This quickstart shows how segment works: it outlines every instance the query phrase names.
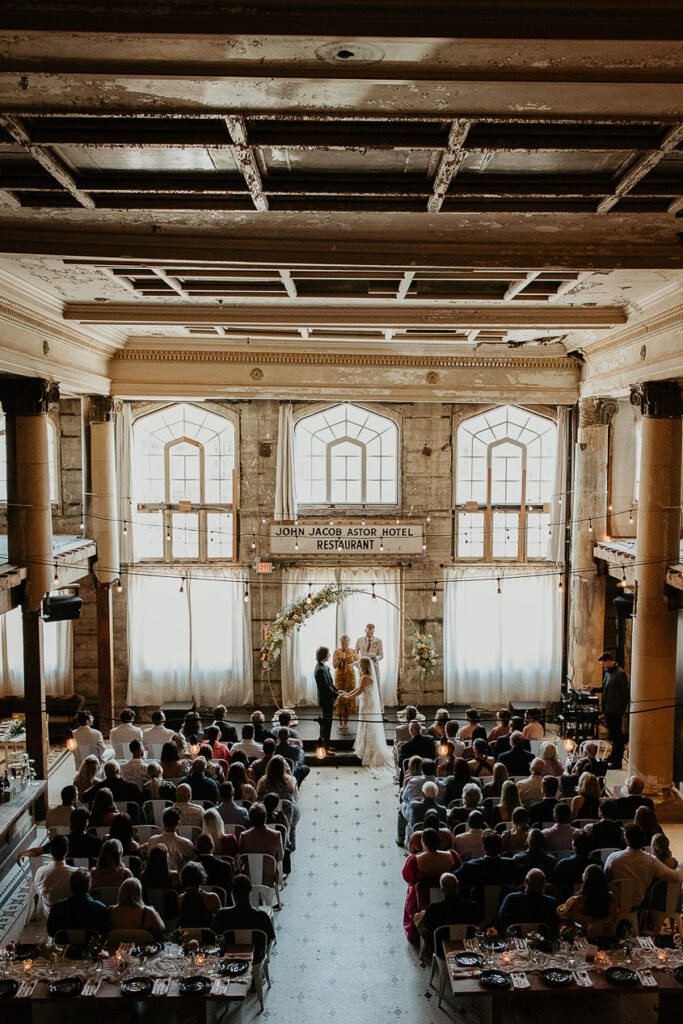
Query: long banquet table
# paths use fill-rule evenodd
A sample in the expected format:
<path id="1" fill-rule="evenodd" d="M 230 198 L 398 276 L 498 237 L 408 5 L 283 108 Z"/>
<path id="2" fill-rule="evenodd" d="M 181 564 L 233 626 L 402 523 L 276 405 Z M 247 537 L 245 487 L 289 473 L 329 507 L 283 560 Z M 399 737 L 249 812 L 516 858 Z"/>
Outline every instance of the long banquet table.
<path id="1" fill-rule="evenodd" d="M 683 963 L 683 954 L 673 949 L 667 950 L 665 963 L 659 960 L 656 949 L 641 948 L 635 939 L 630 967 L 637 972 L 650 973 L 656 984 L 652 986 L 641 984 L 625 987 L 615 986 L 604 977 L 604 970 L 609 966 L 626 966 L 621 949 L 608 954 L 608 962 L 598 967 L 592 961 L 597 950 L 592 945 L 577 951 L 574 972 L 587 974 L 590 984 L 583 986 L 575 979 L 571 985 L 561 988 L 548 987 L 541 979 L 538 973 L 546 967 L 567 967 L 566 958 L 547 955 L 538 957 L 534 964 L 527 948 L 510 946 L 510 964 L 502 963 L 502 954 L 497 954 L 492 964 L 495 969 L 523 974 L 529 987 L 492 989 L 483 987 L 479 981 L 480 970 L 460 969 L 453 958 L 467 948 L 462 941 L 444 941 L 444 950 L 451 991 L 455 998 L 470 998 L 482 1000 L 492 1024 L 499 1024 L 504 1006 L 514 1006 L 517 1011 L 526 1010 L 531 1014 L 537 1012 L 534 1003 L 541 997 L 555 996 L 567 1003 L 567 1019 L 571 1013 L 573 1019 L 583 1005 L 594 1004 L 595 1000 L 617 995 L 626 997 L 643 996 L 656 997 L 658 1002 L 658 1019 L 661 1024 L 680 1024 L 683 1007 L 683 984 L 678 982 L 673 975 L 673 968 Z"/>

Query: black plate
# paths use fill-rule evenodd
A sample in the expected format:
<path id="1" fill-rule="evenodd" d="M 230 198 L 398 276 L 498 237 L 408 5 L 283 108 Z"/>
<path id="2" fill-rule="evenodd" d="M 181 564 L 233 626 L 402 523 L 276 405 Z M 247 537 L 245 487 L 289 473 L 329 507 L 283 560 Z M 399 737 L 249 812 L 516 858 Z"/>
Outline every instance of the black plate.
<path id="1" fill-rule="evenodd" d="M 182 995 L 197 994 L 203 994 L 211 988 L 212 982 L 211 978 L 202 975 L 198 975 L 182 979 L 179 984 L 179 990 Z"/>
<path id="2" fill-rule="evenodd" d="M 73 996 L 80 995 L 84 985 L 84 981 L 79 977 L 69 977 L 56 980 L 49 985 L 49 994 L 59 996 Z"/>
<path id="3" fill-rule="evenodd" d="M 607 969 L 604 973 L 605 978 L 612 984 L 619 986 L 632 986 L 638 984 L 638 977 L 635 971 L 624 967 L 612 967 Z"/>
<path id="4" fill-rule="evenodd" d="M 570 971 L 558 968 L 549 968 L 540 972 L 539 976 L 543 983 L 551 987 L 563 987 L 572 984 L 573 980 L 573 976 Z"/>
<path id="5" fill-rule="evenodd" d="M 126 996 L 141 997 L 149 995 L 153 989 L 154 979 L 146 977 L 132 977 L 121 982 L 121 993 Z"/>
<path id="6" fill-rule="evenodd" d="M 472 952 L 463 952 L 455 955 L 454 958 L 455 963 L 460 967 L 467 968 L 472 968 L 481 967 L 484 962 L 484 958 L 481 954 Z"/>
<path id="7" fill-rule="evenodd" d="M 0 998 L 6 998 L 13 997 L 19 989 L 19 983 L 16 979 L 9 978 L 0 980 Z"/>
<path id="8" fill-rule="evenodd" d="M 137 945 L 133 947 L 132 954 L 134 957 L 138 957 L 142 955 L 149 957 L 155 956 L 163 950 L 163 943 L 157 941 L 153 941 Z"/>
<path id="9" fill-rule="evenodd" d="M 505 972 L 496 970 L 488 970 L 482 972 L 479 977 L 479 981 L 484 987 L 496 989 L 505 988 L 511 986 L 511 975 Z"/>
<path id="10" fill-rule="evenodd" d="M 677 982 L 683 984 L 683 965 L 678 965 L 673 971 L 673 975 Z"/>
<path id="11" fill-rule="evenodd" d="M 18 943 L 15 945 L 14 956 L 15 959 L 21 961 L 28 959 L 34 959 L 38 954 L 38 945 L 33 943 Z"/>
<path id="12" fill-rule="evenodd" d="M 248 972 L 249 964 L 246 960 L 232 959 L 225 959 L 220 962 L 218 969 L 221 976 L 236 977 Z"/>

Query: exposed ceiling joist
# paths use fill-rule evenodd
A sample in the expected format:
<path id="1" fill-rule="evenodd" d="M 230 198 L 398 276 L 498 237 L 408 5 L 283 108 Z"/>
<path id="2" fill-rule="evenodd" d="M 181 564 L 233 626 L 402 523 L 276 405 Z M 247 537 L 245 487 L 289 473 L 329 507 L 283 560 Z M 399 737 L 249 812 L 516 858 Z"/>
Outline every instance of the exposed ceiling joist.
<path id="1" fill-rule="evenodd" d="M 454 120 L 450 129 L 447 147 L 441 158 L 437 172 L 434 180 L 433 193 L 428 202 L 427 207 L 429 213 L 436 213 L 440 211 L 452 180 L 457 173 L 465 157 L 463 146 L 469 130 L 473 123 L 471 120 Z"/>
<path id="2" fill-rule="evenodd" d="M 232 139 L 235 146 L 234 155 L 248 187 L 255 207 L 259 212 L 266 212 L 269 208 L 269 203 L 264 191 L 260 172 L 253 149 L 249 143 L 245 119 L 241 116 L 229 115 L 225 120 Z"/>
<path id="3" fill-rule="evenodd" d="M 95 209 L 95 203 L 89 195 L 79 189 L 74 178 L 61 161 L 47 148 L 33 143 L 19 118 L 5 114 L 0 114 L 0 124 L 25 151 L 35 159 L 48 174 L 58 182 L 80 206 L 91 209 Z"/>
<path id="4" fill-rule="evenodd" d="M 618 180 L 611 195 L 602 200 L 597 207 L 597 213 L 604 213 L 613 208 L 620 199 L 628 193 L 660 162 L 665 155 L 675 149 L 683 139 L 683 123 L 670 128 L 663 139 L 659 149 L 653 152 L 643 154 L 625 172 Z"/>

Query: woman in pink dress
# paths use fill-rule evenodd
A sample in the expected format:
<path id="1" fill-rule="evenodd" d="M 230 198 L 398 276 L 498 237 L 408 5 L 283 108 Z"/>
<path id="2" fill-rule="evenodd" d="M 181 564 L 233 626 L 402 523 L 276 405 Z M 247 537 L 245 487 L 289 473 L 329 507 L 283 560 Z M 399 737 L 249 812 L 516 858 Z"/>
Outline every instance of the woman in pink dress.
<path id="1" fill-rule="evenodd" d="M 408 941 L 416 943 L 420 937 L 413 918 L 418 911 L 426 909 L 430 902 L 430 888 L 438 888 L 441 874 L 445 872 L 454 872 L 463 864 L 456 850 L 439 851 L 439 836 L 436 830 L 428 828 L 422 832 L 422 851 L 407 858 L 402 871 L 403 878 L 408 884 L 403 917 L 403 925 Z"/>

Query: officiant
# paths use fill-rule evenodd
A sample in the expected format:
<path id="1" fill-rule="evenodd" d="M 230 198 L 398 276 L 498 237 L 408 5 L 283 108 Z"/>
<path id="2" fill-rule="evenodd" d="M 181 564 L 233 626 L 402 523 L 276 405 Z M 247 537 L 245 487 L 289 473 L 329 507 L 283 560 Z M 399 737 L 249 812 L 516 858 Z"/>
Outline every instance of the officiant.
<path id="1" fill-rule="evenodd" d="M 355 646 L 355 650 L 359 659 L 365 657 L 369 658 L 371 662 L 379 696 L 381 711 L 385 711 L 381 693 L 380 672 L 379 663 L 383 657 L 383 642 L 379 637 L 375 636 L 375 625 L 369 622 L 366 626 L 364 635 L 358 638 Z"/>

